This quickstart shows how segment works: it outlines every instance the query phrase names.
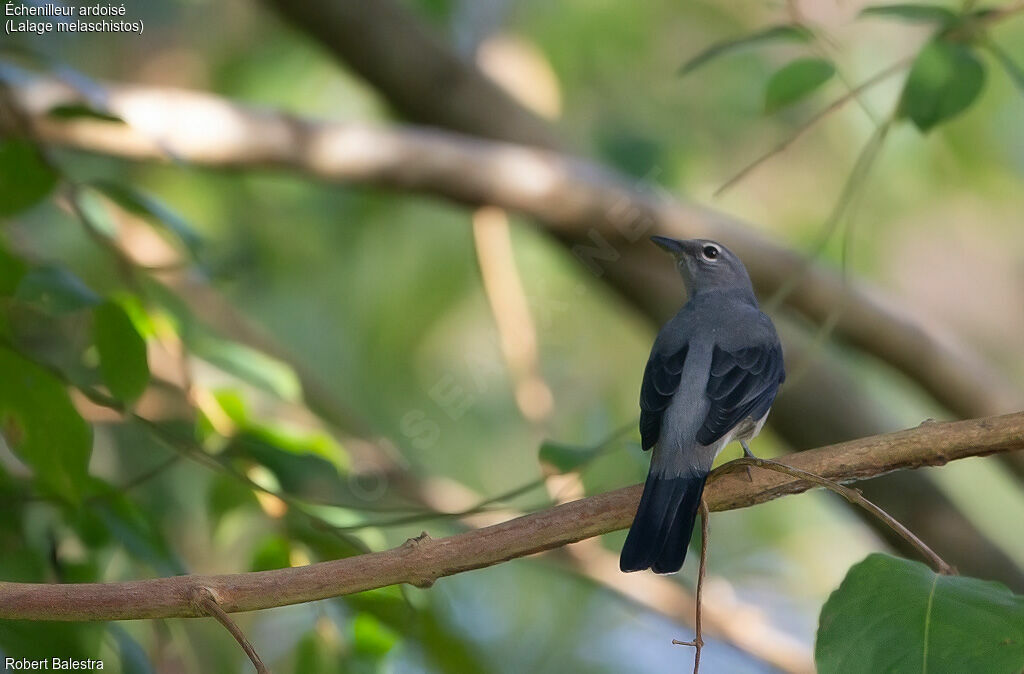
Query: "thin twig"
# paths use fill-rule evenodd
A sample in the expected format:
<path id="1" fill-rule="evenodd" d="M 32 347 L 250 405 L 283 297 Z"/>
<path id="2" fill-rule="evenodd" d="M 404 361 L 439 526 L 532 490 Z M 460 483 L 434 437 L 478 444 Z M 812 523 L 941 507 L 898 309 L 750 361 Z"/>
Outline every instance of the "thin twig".
<path id="1" fill-rule="evenodd" d="M 701 534 L 702 534 L 700 559 L 695 600 L 695 638 L 691 641 L 682 641 L 673 639 L 672 644 L 677 645 L 684 645 L 693 647 L 695 651 L 693 674 L 699 674 L 701 654 L 704 643 L 702 636 L 702 603 L 703 587 L 706 574 L 708 542 L 709 538 L 709 510 L 706 500 L 702 498 L 700 505 L 700 514 L 702 522 Z"/>
<path id="2" fill-rule="evenodd" d="M 881 126 L 877 127 L 860 151 L 850 174 L 844 184 L 838 200 L 825 222 L 818 240 L 807 257 L 782 282 L 764 304 L 765 312 L 772 313 L 780 308 L 797 288 L 811 270 L 814 263 L 825 249 L 835 232 L 844 222 L 851 205 L 857 198 L 873 166 L 892 124 L 892 119 Z M 833 306 L 826 316 L 825 322 L 836 312 Z M 842 276 L 841 280 L 844 285 L 849 285 L 848 279 Z M 847 295 L 839 298 L 844 304 L 848 299 Z"/>
<path id="3" fill-rule="evenodd" d="M 906 67 L 912 62 L 913 58 L 905 58 L 880 71 L 835 100 L 806 121 L 792 134 L 765 153 L 758 157 L 735 174 L 714 191 L 713 197 L 717 197 L 736 184 L 765 162 L 787 149 L 831 113 L 843 107 L 850 101 L 856 99 L 867 90 L 887 79 Z"/>
<path id="4" fill-rule="evenodd" d="M 753 466 L 778 472 L 822 486 L 838 494 L 851 503 L 862 507 L 883 522 L 920 552 L 923 557 L 928 560 L 938 573 L 946 575 L 957 575 L 956 569 L 945 561 L 919 538 L 884 510 L 867 499 L 857 490 L 843 485 L 813 473 L 785 464 L 767 459 L 752 457 L 741 457 L 722 466 L 714 471 L 710 477 L 709 481 L 740 466 Z"/>
<path id="5" fill-rule="evenodd" d="M 198 589 L 195 593 L 195 603 L 204 613 L 218 620 L 230 633 L 242 648 L 253 664 L 258 674 L 270 674 L 270 670 L 266 667 L 252 645 L 238 626 L 222 608 L 211 590 L 205 587 Z"/>

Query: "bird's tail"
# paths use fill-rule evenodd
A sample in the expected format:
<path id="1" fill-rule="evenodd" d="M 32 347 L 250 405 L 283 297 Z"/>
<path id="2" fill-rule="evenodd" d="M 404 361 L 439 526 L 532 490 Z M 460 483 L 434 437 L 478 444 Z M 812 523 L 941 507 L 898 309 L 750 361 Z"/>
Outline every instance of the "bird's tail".
<path id="1" fill-rule="evenodd" d="M 687 475 L 670 477 L 659 476 L 653 469 L 648 475 L 638 509 L 620 556 L 620 569 L 625 572 L 637 571 L 649 568 L 660 574 L 676 573 L 682 567 L 694 526 L 707 476 L 706 473 L 696 476 Z"/>

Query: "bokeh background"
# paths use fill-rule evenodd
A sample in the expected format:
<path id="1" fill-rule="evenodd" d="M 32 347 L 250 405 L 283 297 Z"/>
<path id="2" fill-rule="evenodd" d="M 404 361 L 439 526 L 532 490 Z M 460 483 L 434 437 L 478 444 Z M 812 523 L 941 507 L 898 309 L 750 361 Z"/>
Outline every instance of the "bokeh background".
<path id="1" fill-rule="evenodd" d="M 207 452 L 265 487 L 290 491 L 308 510 L 376 550 L 425 531 L 436 537 L 569 498 L 634 484 L 647 474 L 635 427 L 639 384 L 656 326 L 529 219 L 399 192 L 321 184 L 279 171 L 210 171 L 178 164 L 134 163 L 64 150 L 55 155 L 66 175 L 129 184 L 159 198 L 190 224 L 202 239 L 203 272 L 173 290 L 223 320 L 167 318 L 188 335 L 197 421 L 169 396 L 146 394 L 139 410 L 185 428 L 198 424 Z M 504 84 L 525 105 L 550 120 L 566 147 L 628 175 L 742 219 L 782 246 L 812 252 L 876 120 L 892 113 L 903 77 L 893 77 L 835 113 L 719 197 L 713 193 L 730 177 L 847 89 L 837 78 L 806 101 L 774 115 L 763 114 L 764 82 L 792 58 L 823 49 L 852 84 L 919 50 L 929 26 L 856 17 L 859 3 L 673 2 L 422 0 L 401 3 L 428 30 Z M 655 610 L 674 597 L 657 588 L 624 596 L 614 575 L 587 576 L 572 555 L 599 565 L 618 554 L 622 531 L 571 554 L 529 558 L 442 580 L 430 589 L 392 588 L 354 597 L 239 616 L 240 623 L 275 672 L 657 672 L 689 669 L 692 652 L 670 642 L 693 637 L 688 623 Z M 1021 336 L 1024 331 L 1024 92 L 993 61 L 982 96 L 967 113 L 927 136 L 901 122 L 887 136 L 847 227 L 817 254 L 821 262 L 875 288 L 919 319 L 966 342 L 1018 385 L 1024 385 Z M 19 523 L 0 556 L 0 578 L 54 580 L 81 567 L 82 578 L 116 580 L 180 572 L 223 573 L 296 564 L 347 553 L 346 542 L 306 527 L 290 505 L 176 454 L 145 429 L 79 403 L 96 430 L 90 472 L 114 485 L 147 475 L 125 494 L 125 513 L 100 517 L 105 535 L 90 539 L 62 508 L 42 499 L 1 506 L 0 516 Z M 375 90 L 266 5 L 242 0 L 181 0 L 131 4 L 128 11 L 146 22 L 144 35 L 2 36 L 102 80 L 203 90 L 238 101 L 320 119 L 405 123 Z M 853 563 L 889 544 L 837 497 L 814 492 L 712 517 L 707 599 L 758 630 L 776 629 L 809 654 L 820 606 Z M 114 671 L 247 671 L 250 666 L 226 632 L 212 621 L 168 620 L 103 626 L 0 625 L 2 653 L 46 652 L 54 639 L 101 655 Z M 1020 589 L 1024 566 L 1024 495 L 1018 477 L 990 458 L 919 471 L 1005 559 L 999 580 Z M 793 323 L 815 354 L 859 392 L 879 432 L 952 416 L 886 364 L 839 344 L 826 333 Z M 59 198 L 8 220 L 1 233 L 7 244 L 39 260 L 58 261 L 104 293 L 124 285 L 107 250 L 93 242 Z M 810 44 L 768 44 L 731 53 L 680 79 L 679 65 L 709 44 L 792 18 L 793 10 L 825 38 Z M 704 656 L 707 671 L 768 672 L 778 667 L 712 635 Z M 127 249 L 160 260 L 166 247 L 138 217 L 104 204 Z M 538 451 L 548 441 L 550 453 L 576 446 L 587 461 L 565 476 L 543 468 Z M 453 512 L 513 491 L 474 516 L 431 516 L 410 502 L 410 475 L 430 507 Z M 992 32 L 1012 56 L 1024 63 L 1024 20 L 1010 20 Z M 300 391 L 297 371 L 313 374 L 336 415 L 318 413 Z M 768 457 L 798 448 L 768 427 L 753 448 Z M 174 380 L 173 358 L 151 339 L 151 370 Z M 0 442 L 1 469 L 14 481 L 26 471 Z M 697 568 L 692 562 L 668 582 L 692 592 Z M 352 507 L 309 506 L 319 499 Z"/>

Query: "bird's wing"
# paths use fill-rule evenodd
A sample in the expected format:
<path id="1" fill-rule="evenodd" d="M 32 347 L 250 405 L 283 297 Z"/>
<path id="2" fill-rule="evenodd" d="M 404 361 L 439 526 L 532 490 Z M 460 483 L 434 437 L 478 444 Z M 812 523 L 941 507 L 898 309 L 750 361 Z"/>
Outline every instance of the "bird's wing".
<path id="1" fill-rule="evenodd" d="M 645 369 L 641 388 L 640 401 L 641 412 L 640 425 L 642 448 L 646 450 L 654 446 L 659 436 L 664 412 L 679 387 L 684 363 L 686 358 L 688 344 L 684 341 L 682 346 L 667 352 L 652 351 Z"/>
<path id="2" fill-rule="evenodd" d="M 785 376 L 782 350 L 778 342 L 774 340 L 750 347 L 728 350 L 716 345 L 713 352 L 706 393 L 711 405 L 703 424 L 695 437 L 699 443 L 706 446 L 714 443 L 747 418 L 759 419 L 767 413 Z"/>

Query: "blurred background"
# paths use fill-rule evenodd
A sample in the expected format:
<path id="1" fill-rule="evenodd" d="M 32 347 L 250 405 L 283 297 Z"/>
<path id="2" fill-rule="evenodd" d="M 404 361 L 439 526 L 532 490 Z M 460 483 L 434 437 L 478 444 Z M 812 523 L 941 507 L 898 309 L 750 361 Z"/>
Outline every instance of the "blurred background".
<path id="1" fill-rule="evenodd" d="M 640 378 L 656 330 L 686 298 L 666 258 L 657 293 L 676 299 L 651 312 L 594 274 L 537 221 L 493 208 L 468 207 L 427 195 L 321 183 L 289 171 L 204 169 L 187 161 L 133 162 L 120 157 L 57 148 L 52 155 L 65 179 L 128 186 L 159 201 L 189 233 L 184 239 L 152 226 L 154 208 L 130 209 L 114 190 L 91 190 L 84 198 L 107 243 L 83 226 L 62 193 L 7 218 L 0 231 L 4 248 L 20 259 L 69 271 L 100 296 L 117 297 L 147 339 L 151 385 L 136 407 L 160 432 L 75 396 L 76 407 L 94 429 L 89 474 L 98 481 L 74 507 L 34 491 L 27 467 L 0 440 L 0 578 L 7 580 L 119 580 L 183 573 L 226 573 L 295 565 L 396 545 L 424 530 L 436 537 L 643 480 L 648 466 L 635 432 Z M 965 343 L 1015 386 L 1024 388 L 1021 336 L 1024 331 L 1024 91 L 992 59 L 981 97 L 967 112 L 926 136 L 906 122 L 893 124 L 858 192 L 856 211 L 822 247 L 819 243 L 858 157 L 876 127 L 896 106 L 905 73 L 887 79 L 821 121 L 790 146 L 716 197 L 717 188 L 854 85 L 918 51 L 934 26 L 857 16 L 861 3 L 408 0 L 395 6 L 446 48 L 488 74 L 549 126 L 559 146 L 651 186 L 751 224 L 762 236 L 872 288 L 928 327 Z M 559 551 L 441 580 L 429 590 L 402 587 L 237 617 L 275 672 L 688 672 L 693 652 L 670 641 L 691 639 L 696 554 L 679 575 L 655 580 L 621 576 L 614 568 L 624 531 Z M 0 41 L 44 55 L 51 65 L 28 68 L 20 57 L 2 55 L 9 80 L 23 82 L 68 65 L 94 80 L 206 91 L 233 101 L 314 119 L 394 125 L 417 121 L 270 2 L 179 0 L 128 6 L 129 19 L 144 21 L 144 34 L 2 35 Z M 807 671 L 819 608 L 853 563 L 894 543 L 835 496 L 818 491 L 712 516 L 704 661 L 707 672 Z M 889 364 L 782 310 L 792 391 L 787 411 L 755 441 L 753 451 L 765 457 L 958 416 Z M 1024 498 L 1020 474 L 988 457 L 869 481 L 864 490 L 969 573 L 1024 589 Z M 249 671 L 251 666 L 225 630 L 211 620 L 169 620 L 100 625 L 0 624 L 0 653 L 13 656 L 52 655 L 54 640 L 69 652 L 98 654 L 113 671 Z M 807 54 L 827 54 L 839 74 L 806 99 L 769 116 L 764 113 L 765 83 L 781 65 Z M 679 78 L 679 65 L 713 43 L 793 20 L 813 28 L 811 42 L 774 42 L 737 50 Z M 75 312 L 41 312 L 46 320 L 21 322 L 39 352 L 58 353 L 83 334 Z M 1017 63 L 1024 63 L 1024 20 L 1009 19 L 991 33 Z M 108 241 L 141 266 L 127 275 Z M 196 241 L 196 262 L 182 253 L 180 240 Z M 824 416 L 815 406 L 826 399 L 841 407 Z"/>

